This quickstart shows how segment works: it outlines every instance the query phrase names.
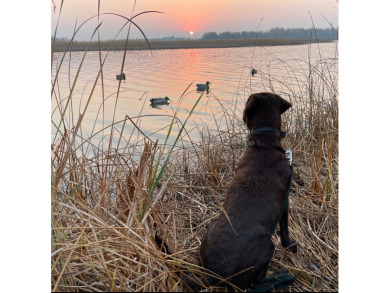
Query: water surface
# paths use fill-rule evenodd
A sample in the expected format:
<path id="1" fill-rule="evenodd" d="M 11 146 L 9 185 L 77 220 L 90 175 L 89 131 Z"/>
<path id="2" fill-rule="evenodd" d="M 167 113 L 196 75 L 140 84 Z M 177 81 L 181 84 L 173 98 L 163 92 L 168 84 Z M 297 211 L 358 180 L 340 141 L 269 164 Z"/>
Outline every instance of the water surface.
<path id="1" fill-rule="evenodd" d="M 206 126 L 213 127 L 217 124 L 223 125 L 221 118 L 222 109 L 241 119 L 243 106 L 248 96 L 253 92 L 274 91 L 288 100 L 287 93 L 294 91 L 298 93 L 306 87 L 309 65 L 328 58 L 334 58 L 337 53 L 336 43 L 324 43 L 322 44 L 289 46 L 198 49 L 187 49 L 127 51 L 123 69 L 127 79 L 120 82 L 115 77 L 120 74 L 124 55 L 123 51 L 100 52 L 87 52 L 76 81 L 74 81 L 85 52 L 73 52 L 66 55 L 60 69 L 58 69 L 63 53 L 56 53 L 52 73 L 52 83 L 58 70 L 59 73 L 52 98 L 52 125 L 58 125 L 73 85 L 74 89 L 60 130 L 73 128 L 76 124 L 79 116 L 84 110 L 90 95 L 91 98 L 82 123 L 80 136 L 85 139 L 97 133 L 92 139 L 96 146 L 111 133 L 110 125 L 115 122 L 124 120 L 126 116 L 133 117 L 142 133 L 153 139 L 164 140 L 173 114 L 178 111 L 177 116 L 183 123 L 201 93 L 197 92 L 195 84 L 210 81 L 210 92 L 204 92 L 202 98 L 193 115 L 187 124 L 186 130 L 193 139 L 197 139 L 198 133 L 197 128 Z M 149 98 L 170 97 L 171 104 L 156 108 L 150 107 Z M 114 138 L 118 139 L 123 123 L 115 124 Z M 124 132 L 133 132 L 133 125 L 127 121 Z M 100 60 L 104 60 L 102 79 L 99 75 Z M 258 74 L 251 75 L 252 68 L 258 69 Z M 52 126 L 52 140 L 56 131 L 56 127 Z M 173 135 L 177 134 L 179 128 L 174 126 Z M 97 83 L 93 93 L 92 90 L 97 78 Z M 184 94 L 183 99 L 179 99 Z"/>

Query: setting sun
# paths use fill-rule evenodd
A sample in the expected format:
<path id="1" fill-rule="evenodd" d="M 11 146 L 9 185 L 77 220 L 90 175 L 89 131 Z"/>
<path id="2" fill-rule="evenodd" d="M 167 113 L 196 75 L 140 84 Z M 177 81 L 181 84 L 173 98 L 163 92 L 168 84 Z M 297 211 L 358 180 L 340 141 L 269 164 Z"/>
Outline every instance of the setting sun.
<path id="1" fill-rule="evenodd" d="M 193 35 L 194 34 L 193 31 L 190 31 L 190 35 Z"/>

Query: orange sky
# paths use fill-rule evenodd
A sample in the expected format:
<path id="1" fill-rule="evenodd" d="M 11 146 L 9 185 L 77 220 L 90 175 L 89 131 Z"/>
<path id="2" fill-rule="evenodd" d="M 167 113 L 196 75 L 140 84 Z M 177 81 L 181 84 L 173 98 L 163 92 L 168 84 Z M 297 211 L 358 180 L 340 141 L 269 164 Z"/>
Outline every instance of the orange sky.
<path id="1" fill-rule="evenodd" d="M 297 27 L 310 28 L 312 24 L 308 11 L 310 11 L 317 29 L 330 27 L 324 17 L 336 28 L 338 24 L 338 4 L 336 0 L 239 0 L 199 0 L 195 1 L 173 0 L 138 0 L 135 6 L 135 13 L 151 10 L 157 10 L 165 14 L 144 14 L 134 20 L 142 29 L 148 38 L 173 36 L 180 37 L 190 37 L 189 32 L 194 31 L 193 38 L 200 38 L 203 33 L 213 31 L 217 32 L 230 31 L 256 31 L 260 21 L 264 17 L 260 30 L 267 30 L 274 27 L 281 27 L 288 28 Z M 77 20 L 78 26 L 89 17 L 96 15 L 98 10 L 97 5 L 98 1 L 65 0 L 59 24 L 57 36 L 70 38 Z M 120 14 L 127 17 L 131 17 L 134 4 L 134 0 L 101 0 L 101 13 L 109 12 Z M 113 39 L 123 24 L 124 19 L 114 16 L 102 16 L 103 23 L 100 30 L 100 34 L 103 39 Z M 97 19 L 93 19 L 79 31 L 77 39 L 88 40 L 97 24 Z M 59 14 L 60 0 L 54 0 L 56 6 L 56 12 L 52 14 L 52 35 Z M 141 38 L 140 34 L 134 29 L 129 35 L 133 38 Z M 120 39 L 126 36 L 121 34 Z"/>

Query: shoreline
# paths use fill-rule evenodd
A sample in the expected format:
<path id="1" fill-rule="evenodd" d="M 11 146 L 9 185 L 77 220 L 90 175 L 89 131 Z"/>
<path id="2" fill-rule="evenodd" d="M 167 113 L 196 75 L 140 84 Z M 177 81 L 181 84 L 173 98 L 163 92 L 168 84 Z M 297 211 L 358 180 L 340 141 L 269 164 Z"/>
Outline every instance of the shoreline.
<path id="1" fill-rule="evenodd" d="M 224 48 L 247 47 L 277 46 L 300 45 L 315 43 L 330 43 L 336 40 L 329 40 L 321 39 L 319 40 L 305 39 L 227 39 L 225 40 L 187 40 L 165 41 L 149 41 L 152 50 L 171 49 L 187 49 L 210 48 Z M 70 47 L 69 45 L 69 41 L 56 40 L 54 46 L 54 52 L 75 51 L 86 51 L 84 50 L 93 51 L 117 51 L 124 50 L 126 44 L 126 40 L 116 40 L 100 41 L 100 48 L 98 42 L 75 41 Z M 150 50 L 145 40 L 129 40 L 127 46 L 127 50 Z M 53 52 L 53 40 L 51 44 Z"/>

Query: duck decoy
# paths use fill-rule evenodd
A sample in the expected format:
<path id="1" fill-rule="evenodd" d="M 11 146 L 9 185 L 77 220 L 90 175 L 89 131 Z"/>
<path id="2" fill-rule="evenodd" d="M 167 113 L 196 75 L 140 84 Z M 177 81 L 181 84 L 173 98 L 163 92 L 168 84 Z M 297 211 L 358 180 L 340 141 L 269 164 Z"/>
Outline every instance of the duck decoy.
<path id="1" fill-rule="evenodd" d="M 196 84 L 197 88 L 198 91 L 202 91 L 207 90 L 208 92 L 209 88 L 209 84 L 212 84 L 208 81 L 204 84 Z"/>
<path id="2" fill-rule="evenodd" d="M 126 76 L 125 73 L 122 73 L 122 77 L 121 75 L 116 75 L 116 80 L 126 80 Z"/>
<path id="3" fill-rule="evenodd" d="M 252 76 L 253 76 L 258 73 L 258 70 L 253 68 L 251 71 Z"/>
<path id="4" fill-rule="evenodd" d="M 165 98 L 152 98 L 150 99 L 151 105 L 151 106 L 160 105 L 168 104 L 168 101 L 172 101 L 167 97 L 163 97 Z"/>

